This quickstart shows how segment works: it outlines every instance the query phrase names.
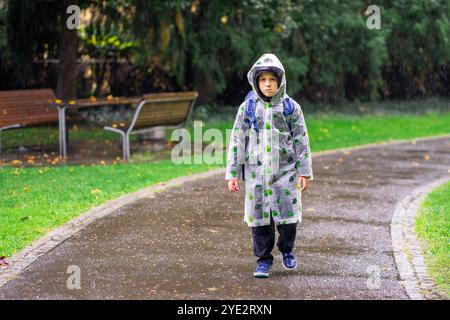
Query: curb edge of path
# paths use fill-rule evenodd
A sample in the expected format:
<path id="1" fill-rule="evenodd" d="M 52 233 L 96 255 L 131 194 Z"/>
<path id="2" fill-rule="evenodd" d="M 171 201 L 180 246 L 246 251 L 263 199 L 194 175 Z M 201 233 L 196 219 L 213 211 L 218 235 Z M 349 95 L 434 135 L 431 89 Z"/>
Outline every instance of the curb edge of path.
<path id="1" fill-rule="evenodd" d="M 398 202 L 391 221 L 391 238 L 395 261 L 400 277 L 399 281 L 406 291 L 409 297 L 414 300 L 437 299 L 448 299 L 448 297 L 442 292 L 428 275 L 421 244 L 415 232 L 416 218 L 418 214 L 420 206 L 425 197 L 436 188 L 450 181 L 450 177 L 443 177 L 415 190 L 407 196 Z"/>
<path id="2" fill-rule="evenodd" d="M 173 187 L 177 187 L 187 182 L 203 179 L 212 176 L 225 173 L 225 168 L 220 168 L 187 176 L 178 177 L 168 181 L 159 183 L 108 201 L 81 214 L 33 242 L 22 250 L 14 254 L 8 259 L 9 265 L 5 267 L 0 267 L 0 288 L 10 281 L 15 279 L 20 273 L 40 257 L 50 251 L 93 222 L 107 216 L 116 210 L 135 201 L 145 198 L 154 198 L 156 193 L 162 192 Z M 449 138 L 450 134 L 385 142 L 368 144 L 331 150 L 321 151 L 313 153 L 311 157 L 316 158 L 324 155 L 335 154 L 341 152 L 381 147 L 401 143 Z"/>

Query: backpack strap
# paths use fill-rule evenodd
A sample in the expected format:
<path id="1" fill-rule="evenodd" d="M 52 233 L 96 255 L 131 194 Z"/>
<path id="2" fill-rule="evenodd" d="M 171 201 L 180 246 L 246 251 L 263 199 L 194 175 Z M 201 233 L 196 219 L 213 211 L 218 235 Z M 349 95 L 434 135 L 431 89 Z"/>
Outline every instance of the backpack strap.
<path id="1" fill-rule="evenodd" d="M 255 130 L 255 131 L 259 132 L 258 126 L 257 125 L 257 121 L 255 113 L 256 105 L 256 99 L 253 91 L 250 91 L 247 95 L 245 99 L 246 105 L 246 109 L 245 111 L 247 118 L 246 120 L 250 122 L 250 124 Z"/>
<path id="2" fill-rule="evenodd" d="M 290 132 L 292 132 L 291 121 L 291 116 L 294 111 L 294 105 L 292 100 L 288 95 L 287 97 L 283 99 L 283 113 L 286 118 Z"/>
<path id="3" fill-rule="evenodd" d="M 256 98 L 254 92 L 250 91 L 247 95 L 245 99 L 246 107 L 245 111 L 247 119 L 246 119 L 254 129 L 258 132 L 259 130 L 257 124 L 257 120 L 255 115 L 256 103 Z M 289 119 L 288 124 L 291 131 L 291 125 L 290 116 L 294 110 L 294 104 L 291 98 L 288 96 L 283 99 L 283 115 Z"/>
<path id="4" fill-rule="evenodd" d="M 283 99 L 283 114 L 286 116 L 288 116 L 292 114 L 294 110 L 294 105 L 292 100 L 288 95 L 287 97 Z"/>

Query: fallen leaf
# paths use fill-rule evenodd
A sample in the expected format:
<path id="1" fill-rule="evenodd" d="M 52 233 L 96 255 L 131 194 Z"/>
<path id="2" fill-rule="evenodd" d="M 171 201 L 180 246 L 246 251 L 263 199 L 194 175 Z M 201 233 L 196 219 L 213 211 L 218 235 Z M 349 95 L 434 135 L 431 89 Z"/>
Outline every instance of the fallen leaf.
<path id="1" fill-rule="evenodd" d="M 5 256 L 1 256 L 0 259 L 0 266 L 8 266 L 9 264 Z"/>
<path id="2" fill-rule="evenodd" d="M 18 166 L 22 164 L 22 161 L 20 160 L 13 160 L 9 163 L 11 163 L 11 165 L 16 166 Z"/>

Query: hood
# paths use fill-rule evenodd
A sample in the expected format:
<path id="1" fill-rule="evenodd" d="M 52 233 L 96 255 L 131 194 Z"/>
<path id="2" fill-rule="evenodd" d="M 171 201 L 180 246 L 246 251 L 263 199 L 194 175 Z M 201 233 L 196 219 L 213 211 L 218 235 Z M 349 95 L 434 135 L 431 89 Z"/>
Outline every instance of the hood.
<path id="1" fill-rule="evenodd" d="M 250 70 L 247 75 L 248 80 L 255 94 L 260 100 L 264 101 L 262 94 L 259 90 L 256 77 L 259 69 L 264 68 L 274 68 L 277 72 L 281 80 L 277 91 L 271 99 L 271 103 L 275 104 L 282 100 L 286 93 L 286 84 L 285 71 L 283 66 L 277 57 L 273 54 L 267 53 L 260 57 L 255 63 Z"/>

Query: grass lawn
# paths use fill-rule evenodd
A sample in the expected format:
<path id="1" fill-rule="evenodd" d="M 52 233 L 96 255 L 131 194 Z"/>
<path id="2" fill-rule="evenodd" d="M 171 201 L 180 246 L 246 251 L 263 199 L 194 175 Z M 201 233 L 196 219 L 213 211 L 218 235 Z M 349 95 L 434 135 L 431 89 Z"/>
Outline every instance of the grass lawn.
<path id="1" fill-rule="evenodd" d="M 119 196 L 165 180 L 223 166 L 224 165 L 176 165 L 168 159 L 151 162 L 90 166 L 59 166 L 16 168 L 6 165 L 0 167 L 0 255 L 9 256 L 52 229 L 60 225 L 92 207 Z M 305 111 L 305 115 L 310 137 L 312 151 L 328 150 L 370 143 L 450 133 L 450 113 L 431 112 L 419 115 L 367 115 L 361 116 L 339 115 L 308 115 Z M 226 121 L 220 119 L 204 123 L 203 132 L 210 128 L 218 128 L 223 134 L 233 126 L 227 117 Z M 107 139 L 104 131 L 100 133 L 79 133 L 71 134 L 74 140 L 83 137 Z M 34 128 L 27 134 L 27 129 L 22 130 L 22 138 L 18 137 L 16 142 L 26 142 L 28 135 L 37 136 L 39 128 Z M 192 132 L 192 121 L 187 126 Z M 51 130 L 46 127 L 41 130 Z"/>
<path id="2" fill-rule="evenodd" d="M 337 114 L 333 115 L 312 115 L 304 114 L 305 119 L 308 129 L 311 147 L 313 152 L 325 150 L 329 150 L 372 143 L 431 136 L 446 134 L 450 134 L 450 113 L 427 112 L 427 113 L 419 115 L 406 114 L 402 115 L 366 115 L 362 116 L 342 115 Z M 233 124 L 228 121 L 217 121 L 212 123 L 205 122 L 202 128 L 203 132 L 211 128 L 217 128 L 225 135 L 227 129 L 231 129 Z M 187 128 L 193 136 L 192 122 L 188 122 Z"/>
<path id="3" fill-rule="evenodd" d="M 23 146 L 46 145 L 53 145 L 57 146 L 59 142 L 58 131 L 58 126 L 45 126 L 43 127 L 33 127 L 21 129 L 5 130 L 2 134 L 2 149 L 14 148 L 23 145 Z M 108 140 L 115 141 L 119 141 L 119 135 L 102 129 L 102 127 L 90 125 L 87 130 L 80 130 L 81 128 L 77 125 L 73 125 L 69 127 L 69 138 L 72 143 L 84 139 L 94 139 L 104 141 Z M 133 140 L 137 136 L 131 136 Z M 55 149 L 55 151 L 60 151 Z"/>
<path id="4" fill-rule="evenodd" d="M 425 251 L 425 259 L 430 275 L 442 290 L 450 297 L 450 200 L 450 183 L 447 183 L 436 189 L 427 196 L 421 206 L 416 222 L 416 230 L 419 238 L 423 240 Z"/>
<path id="5" fill-rule="evenodd" d="M 335 117 L 326 116 L 309 119 L 307 115 L 305 116 L 310 136 L 311 146 L 314 151 L 328 150 L 341 148 L 378 142 L 386 142 L 394 140 L 408 139 L 418 137 L 423 137 L 450 133 L 450 113 L 442 113 L 430 112 L 419 116 L 415 115 L 407 115 L 397 116 L 393 115 L 377 116 L 333 116 Z"/>

